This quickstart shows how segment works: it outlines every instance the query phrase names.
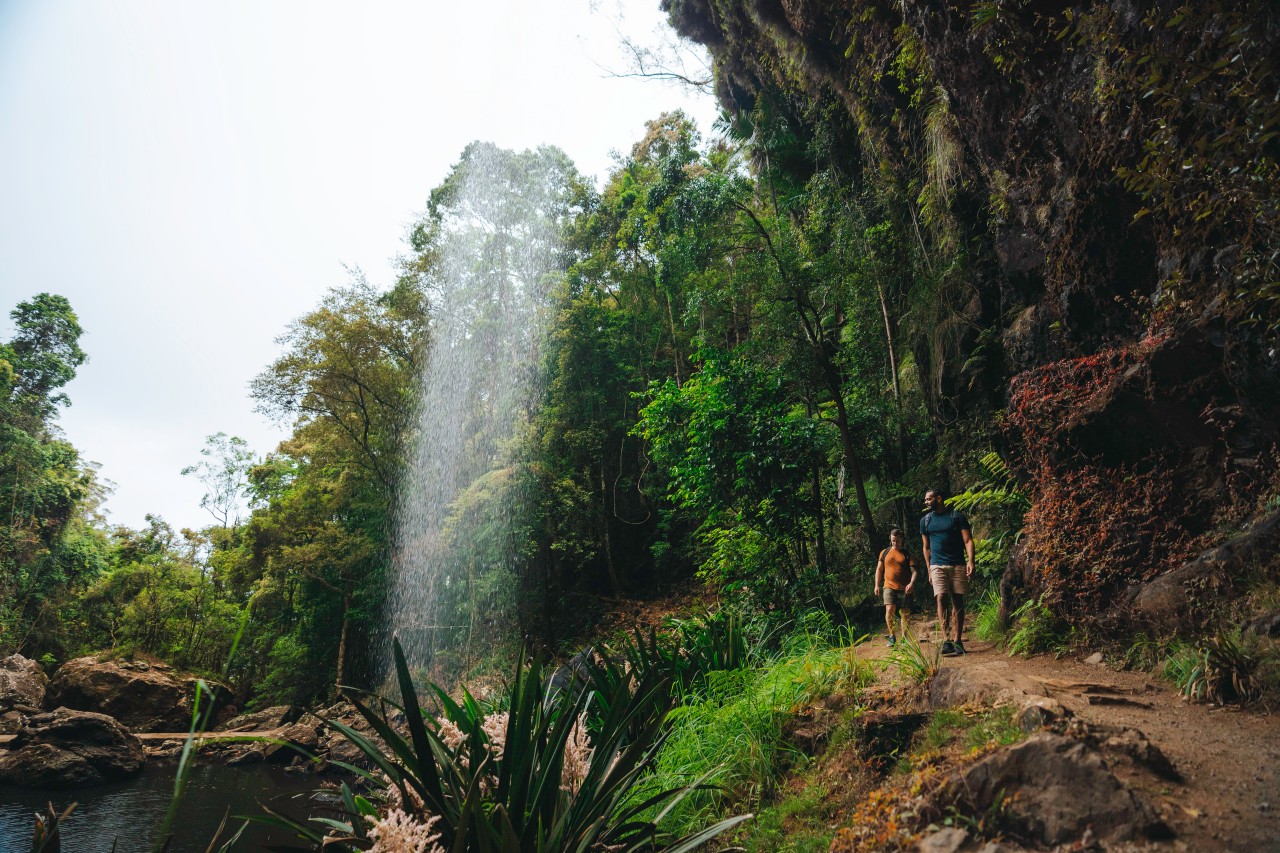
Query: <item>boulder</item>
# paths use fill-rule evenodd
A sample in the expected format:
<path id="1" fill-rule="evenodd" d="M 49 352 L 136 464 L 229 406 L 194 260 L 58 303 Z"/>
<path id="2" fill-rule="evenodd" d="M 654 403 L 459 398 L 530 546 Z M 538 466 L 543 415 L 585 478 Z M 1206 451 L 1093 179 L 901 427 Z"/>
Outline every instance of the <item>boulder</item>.
<path id="1" fill-rule="evenodd" d="M 1017 713 L 1015 720 L 1016 725 L 1025 732 L 1031 733 L 1052 725 L 1057 722 L 1068 718 L 1072 716 L 1071 712 L 1057 700 L 1049 697 L 1040 697 L 1029 700 Z"/>
<path id="2" fill-rule="evenodd" d="M 1274 610 L 1266 614 L 1258 617 L 1247 624 L 1244 632 L 1259 637 L 1271 638 L 1280 637 L 1280 610 Z"/>
<path id="3" fill-rule="evenodd" d="M 296 722 L 284 728 L 273 736 L 273 742 L 263 744 L 264 757 L 271 762 L 288 763 L 294 758 L 304 754 L 314 755 L 321 743 L 321 732 L 324 726 L 323 721 L 311 714 L 305 714 Z"/>
<path id="4" fill-rule="evenodd" d="M 176 732 L 190 729 L 196 678 L 178 678 L 171 667 L 140 660 L 128 661 L 106 660 L 91 656 L 71 660 L 58 669 L 49 683 L 44 704 L 46 708 L 62 707 L 108 714 L 135 732 Z M 224 688 L 215 691 L 215 705 L 220 694 L 227 694 Z"/>
<path id="5" fill-rule="evenodd" d="M 39 709 L 44 700 L 48 679 L 39 663 L 20 655 L 14 654 L 0 660 L 0 712 L 10 711 L 17 706 L 24 706 Z"/>
<path id="6" fill-rule="evenodd" d="M 1171 628 L 1198 626 L 1217 610 L 1223 597 L 1239 587 L 1252 562 L 1275 553 L 1280 544 L 1280 510 L 1272 510 L 1251 520 L 1245 530 L 1145 584 L 1135 585 L 1127 595 L 1127 603 L 1131 611 L 1131 617 L 1137 624 L 1167 631 Z"/>
<path id="7" fill-rule="evenodd" d="M 48 680 L 42 668 L 36 661 L 14 654 L 0 660 L 0 734 L 16 734 L 31 716 L 39 713 L 45 694 Z"/>
<path id="8" fill-rule="evenodd" d="M 943 828 L 925 836 L 914 846 L 913 853 L 959 853 L 969 840 L 969 834 L 966 830 L 958 828 Z"/>
<path id="9" fill-rule="evenodd" d="M 236 731 L 266 731 L 282 728 L 300 719 L 304 713 L 297 706 L 281 705 L 234 717 L 216 726 L 215 731 L 227 732 Z"/>
<path id="10" fill-rule="evenodd" d="M 1168 838 L 1171 833 L 1151 809 L 1113 775 L 1096 749 L 1080 741 L 1054 734 L 1038 734 L 1021 743 L 994 753 L 950 777 L 940 789 L 934 802 L 941 813 L 952 807 L 967 815 L 1001 814 L 1001 829 L 1012 835 L 1050 846 L 1075 842 L 1088 831 L 1101 842 L 1114 843 L 1142 837 L 1153 839 Z"/>
<path id="11" fill-rule="evenodd" d="M 97 784 L 133 775 L 142 769 L 145 759 L 141 741 L 115 720 L 107 715 L 58 707 L 54 712 L 35 715 L 11 742 L 7 753 L 0 753 L 0 782 L 31 787 L 53 788 Z"/>

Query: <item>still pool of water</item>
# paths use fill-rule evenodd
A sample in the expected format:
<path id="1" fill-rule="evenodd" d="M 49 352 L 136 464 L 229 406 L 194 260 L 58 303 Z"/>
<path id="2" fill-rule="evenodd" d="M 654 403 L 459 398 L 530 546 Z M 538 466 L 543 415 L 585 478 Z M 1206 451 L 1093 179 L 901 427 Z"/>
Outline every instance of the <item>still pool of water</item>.
<path id="1" fill-rule="evenodd" d="M 62 827 L 62 853 L 109 853 L 115 840 L 117 853 L 145 853 L 155 848 L 162 822 L 172 796 L 175 765 L 149 766 L 136 777 L 106 785 L 56 791 L 0 786 L 0 853 L 29 853 L 34 812 L 50 801 L 60 811 L 73 802 L 79 804 Z M 294 818 L 334 814 L 309 797 L 320 784 L 315 775 L 292 774 L 271 766 L 229 767 L 218 765 L 197 765 L 193 770 L 171 829 L 170 853 L 204 853 L 225 814 L 236 815 L 262 814 L 260 803 Z M 294 840 L 287 832 L 252 823 L 234 850 L 253 851 Z M 228 820 L 227 839 L 243 821 Z"/>

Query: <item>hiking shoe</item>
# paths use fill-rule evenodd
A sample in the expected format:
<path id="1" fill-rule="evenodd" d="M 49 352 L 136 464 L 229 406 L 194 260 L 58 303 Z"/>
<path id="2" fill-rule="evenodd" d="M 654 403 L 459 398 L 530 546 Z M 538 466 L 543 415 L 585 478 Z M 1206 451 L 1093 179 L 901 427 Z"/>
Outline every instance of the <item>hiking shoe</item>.
<path id="1" fill-rule="evenodd" d="M 953 654 L 959 656 L 966 655 L 967 653 L 961 641 L 957 640 L 952 643 Z"/>
<path id="2" fill-rule="evenodd" d="M 888 647 L 893 648 L 896 644 L 896 640 L 895 636 L 891 635 L 887 639 L 887 643 Z"/>
<path id="3" fill-rule="evenodd" d="M 941 654 L 944 656 L 954 656 L 961 653 L 957 651 L 954 644 L 949 640 L 944 640 L 941 650 Z"/>

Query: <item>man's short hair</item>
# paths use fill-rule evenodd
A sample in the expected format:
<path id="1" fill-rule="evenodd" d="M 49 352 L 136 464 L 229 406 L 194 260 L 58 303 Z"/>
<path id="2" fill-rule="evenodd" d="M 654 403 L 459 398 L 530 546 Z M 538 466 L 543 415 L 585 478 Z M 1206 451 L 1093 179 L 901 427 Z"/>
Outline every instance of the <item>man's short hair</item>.
<path id="1" fill-rule="evenodd" d="M 905 533 L 900 527 L 894 527 L 889 530 L 888 535 L 890 539 L 896 534 L 901 535 L 905 537 Z"/>
<path id="2" fill-rule="evenodd" d="M 948 495 L 945 489 L 936 487 L 927 487 L 924 494 L 932 493 L 945 500 L 948 496 Z"/>

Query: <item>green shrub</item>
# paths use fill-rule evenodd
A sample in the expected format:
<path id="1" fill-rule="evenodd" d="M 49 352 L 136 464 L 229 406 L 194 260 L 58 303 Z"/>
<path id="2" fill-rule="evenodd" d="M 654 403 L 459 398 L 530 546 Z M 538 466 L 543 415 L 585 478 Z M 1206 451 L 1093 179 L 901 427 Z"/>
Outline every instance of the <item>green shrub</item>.
<path id="1" fill-rule="evenodd" d="M 1257 700 L 1262 693 L 1262 684 L 1257 674 L 1261 658 L 1253 644 L 1242 641 L 1239 631 L 1220 633 L 1195 649 L 1189 668 L 1180 673 L 1179 689 L 1186 698 L 1192 701 L 1207 701 L 1221 705 L 1232 704 L 1245 705 Z"/>
<path id="2" fill-rule="evenodd" d="M 889 664 L 895 666 L 903 677 L 914 683 L 921 683 L 929 679 L 938 670 L 941 648 L 940 644 L 932 644 L 930 652 L 926 652 L 908 631 L 897 642 L 886 658 Z"/>
<path id="3" fill-rule="evenodd" d="M 995 587 L 991 587 L 979 597 L 976 610 L 973 619 L 973 634 L 981 640 L 999 644 L 1004 641 L 1008 627 L 1000 617 L 1000 599 L 998 591 Z"/>
<path id="4" fill-rule="evenodd" d="M 1027 656 L 1062 649 L 1064 638 L 1056 618 L 1046 605 L 1042 604 L 1042 598 L 1022 604 L 1013 615 L 1011 628 L 1007 641 L 1007 648 L 1010 654 Z"/>
<path id="5" fill-rule="evenodd" d="M 792 714 L 816 698 L 838 692 L 854 693 L 874 681 L 874 672 L 868 663 L 857 658 L 855 645 L 833 644 L 817 621 L 810 620 L 807 630 L 798 630 L 783 641 L 784 652 L 776 659 L 753 668 L 710 675 L 700 693 L 686 695 L 686 701 L 669 713 L 670 736 L 656 758 L 653 775 L 645 781 L 638 796 L 692 783 L 703 778 L 708 785 L 677 802 L 663 823 L 673 833 L 687 832 L 720 813 L 726 798 L 758 805 L 777 780 L 782 758 L 792 751 L 783 736 L 783 725 Z"/>
<path id="6" fill-rule="evenodd" d="M 1164 645 L 1162 659 L 1158 667 L 1162 677 L 1171 682 L 1178 688 L 1180 692 L 1184 690 L 1191 677 L 1192 670 L 1196 667 L 1198 657 L 1196 648 L 1179 639 L 1173 639 Z"/>

